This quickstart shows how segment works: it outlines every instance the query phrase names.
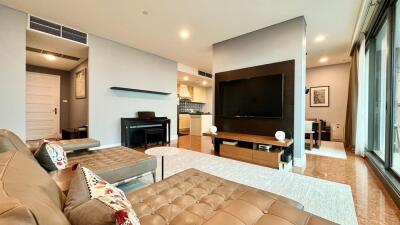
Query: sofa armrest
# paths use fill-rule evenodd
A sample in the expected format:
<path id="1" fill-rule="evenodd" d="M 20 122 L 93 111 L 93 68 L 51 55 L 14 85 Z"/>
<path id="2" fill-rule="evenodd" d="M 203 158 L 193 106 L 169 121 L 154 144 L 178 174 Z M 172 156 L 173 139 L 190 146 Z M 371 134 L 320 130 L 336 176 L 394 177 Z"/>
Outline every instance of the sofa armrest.
<path id="1" fill-rule="evenodd" d="M 32 154 L 33 154 L 37 151 L 39 147 L 39 143 L 37 142 L 33 142 L 35 143 L 26 143 L 27 148 L 29 149 Z"/>

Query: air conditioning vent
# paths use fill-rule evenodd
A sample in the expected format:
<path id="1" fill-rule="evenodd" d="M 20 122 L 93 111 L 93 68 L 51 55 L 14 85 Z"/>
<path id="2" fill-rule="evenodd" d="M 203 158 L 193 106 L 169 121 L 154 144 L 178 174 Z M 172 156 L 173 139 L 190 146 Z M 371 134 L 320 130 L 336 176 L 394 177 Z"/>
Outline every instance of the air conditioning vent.
<path id="1" fill-rule="evenodd" d="M 36 30 L 47 33 L 53 35 L 57 36 L 61 36 L 61 25 L 56 24 L 33 16 L 30 16 L 30 28 L 34 30 Z"/>
<path id="2" fill-rule="evenodd" d="M 198 75 L 210 78 L 212 78 L 212 74 L 207 73 L 199 70 L 198 73 Z"/>
<path id="3" fill-rule="evenodd" d="M 76 41 L 82 43 L 87 44 L 87 34 L 70 28 L 62 26 L 62 37 L 71 40 Z"/>
<path id="4" fill-rule="evenodd" d="M 50 51 L 42 49 L 35 48 L 27 46 L 26 49 L 28 51 L 44 54 L 50 54 L 60 58 L 62 58 L 70 60 L 78 61 L 81 59 L 78 57 L 67 55 L 60 53 Z"/>
<path id="5" fill-rule="evenodd" d="M 43 19 L 33 16 L 29 16 L 29 28 L 33 30 L 35 30 L 63 38 L 77 42 L 85 44 L 87 44 L 87 34 L 55 23 L 47 21 Z"/>

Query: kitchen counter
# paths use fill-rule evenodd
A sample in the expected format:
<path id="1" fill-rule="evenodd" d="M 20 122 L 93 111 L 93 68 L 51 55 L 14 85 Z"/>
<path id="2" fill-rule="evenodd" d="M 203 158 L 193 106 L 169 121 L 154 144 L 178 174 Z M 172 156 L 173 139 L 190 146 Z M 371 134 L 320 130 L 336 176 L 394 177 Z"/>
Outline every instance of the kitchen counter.
<path id="1" fill-rule="evenodd" d="M 211 115 L 211 113 L 207 112 L 208 113 L 200 112 L 192 112 L 194 113 L 186 112 L 179 112 L 180 115 L 188 114 L 189 115 Z"/>
<path id="2" fill-rule="evenodd" d="M 209 132 L 209 129 L 212 124 L 212 114 L 208 112 L 207 113 L 201 112 L 179 112 L 179 132 L 182 134 L 188 134 L 193 135 L 202 136 L 203 133 L 205 133 Z"/>
<path id="3" fill-rule="evenodd" d="M 211 127 L 212 125 L 212 115 L 210 114 L 191 114 L 190 117 L 190 135 L 202 136 L 203 134 L 209 132 L 210 125 Z"/>

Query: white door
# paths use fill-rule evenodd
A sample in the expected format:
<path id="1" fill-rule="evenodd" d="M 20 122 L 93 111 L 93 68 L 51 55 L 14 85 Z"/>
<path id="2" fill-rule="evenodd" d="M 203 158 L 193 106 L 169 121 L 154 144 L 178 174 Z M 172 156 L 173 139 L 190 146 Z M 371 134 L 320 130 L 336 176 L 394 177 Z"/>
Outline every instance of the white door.
<path id="1" fill-rule="evenodd" d="M 27 140 L 35 140 L 45 138 L 58 138 L 59 134 L 60 112 L 59 114 L 60 104 L 60 76 L 51 75 L 31 72 L 27 72 L 26 87 L 26 132 Z"/>

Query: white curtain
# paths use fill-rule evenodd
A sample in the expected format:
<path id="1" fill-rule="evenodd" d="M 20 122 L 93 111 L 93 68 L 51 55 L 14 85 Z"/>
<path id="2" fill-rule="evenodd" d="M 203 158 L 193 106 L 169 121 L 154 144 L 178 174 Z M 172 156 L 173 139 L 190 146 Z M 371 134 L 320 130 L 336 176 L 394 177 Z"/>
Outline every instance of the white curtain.
<path id="1" fill-rule="evenodd" d="M 358 155 L 364 156 L 365 149 L 367 145 L 368 125 L 368 72 L 367 67 L 368 63 L 368 59 L 366 59 L 365 50 L 365 37 L 363 36 L 359 50 L 358 59 L 358 89 L 356 126 L 355 149 L 355 153 Z"/>

